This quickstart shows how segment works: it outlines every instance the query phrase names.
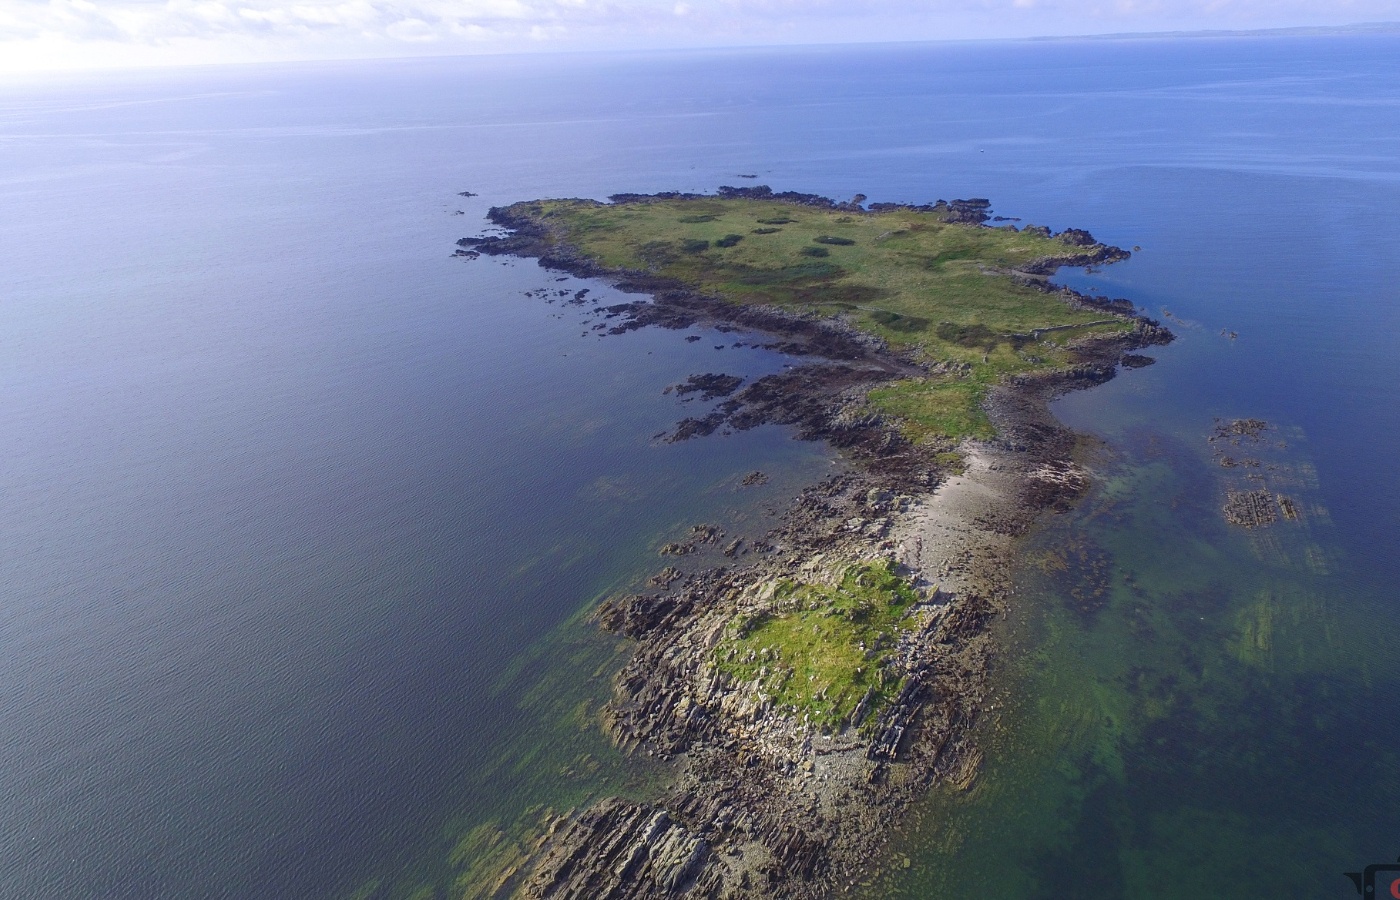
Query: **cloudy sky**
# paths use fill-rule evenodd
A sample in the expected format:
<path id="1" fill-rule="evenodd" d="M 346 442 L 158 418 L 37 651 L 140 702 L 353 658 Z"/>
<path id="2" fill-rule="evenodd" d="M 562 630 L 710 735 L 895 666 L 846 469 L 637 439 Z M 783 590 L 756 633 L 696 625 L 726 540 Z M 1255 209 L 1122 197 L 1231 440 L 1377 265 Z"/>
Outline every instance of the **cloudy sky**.
<path id="1" fill-rule="evenodd" d="M 434 54 L 1011 37 L 1176 30 L 1265 28 L 1400 20 L 1400 0 L 285 0 L 0 0 L 0 72 L 95 67 Z"/>

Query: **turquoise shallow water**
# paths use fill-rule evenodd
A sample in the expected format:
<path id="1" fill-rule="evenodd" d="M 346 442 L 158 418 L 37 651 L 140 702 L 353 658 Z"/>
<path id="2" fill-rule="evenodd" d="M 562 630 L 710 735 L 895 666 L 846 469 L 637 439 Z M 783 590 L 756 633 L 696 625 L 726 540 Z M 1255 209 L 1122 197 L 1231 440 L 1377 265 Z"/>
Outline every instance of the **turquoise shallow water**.
<path id="1" fill-rule="evenodd" d="M 1118 431 L 1091 456 L 1098 485 L 1081 509 L 1052 521 L 1028 543 L 1017 581 L 1017 606 L 1000 628 L 1006 649 L 992 714 L 981 725 L 987 761 L 981 779 L 968 794 L 937 793 L 913 819 L 873 896 L 969 896 L 995 889 L 1017 897 L 1355 897 L 1342 873 L 1359 868 L 1352 860 L 1386 861 L 1396 825 L 1393 802 L 1400 772 L 1393 742 L 1396 654 L 1388 623 L 1389 597 L 1349 582 L 1356 564 L 1341 554 L 1336 525 L 1324 502 L 1310 442 L 1297 427 L 1278 427 L 1266 451 L 1274 486 L 1297 500 L 1303 519 L 1247 533 L 1225 524 L 1220 514 L 1227 474 L 1205 448 L 1204 435 L 1178 435 L 1156 425 L 1137 424 Z"/>
<path id="2" fill-rule="evenodd" d="M 615 650 L 575 617 L 601 593 L 646 571 L 658 544 L 698 520 L 744 520 L 830 469 L 828 455 L 772 429 L 671 447 L 650 438 L 685 411 L 660 390 L 694 371 L 771 372 L 783 359 L 668 333 L 589 338 L 572 309 L 523 295 L 541 287 L 577 290 L 530 265 L 449 259 L 453 240 L 481 228 L 486 206 L 537 196 L 712 188 L 751 173 L 777 188 L 905 201 L 988 195 L 1001 213 L 1143 249 L 1130 262 L 1066 279 L 1172 315 L 1182 338 L 1149 367 L 1056 405 L 1064 420 L 1104 442 L 1089 458 L 1099 485 L 1082 509 L 1047 523 L 1019 578 L 999 732 L 990 721 L 985 778 L 968 798 L 934 798 L 899 850 L 879 895 L 1132 896 L 1347 896 L 1341 873 L 1398 853 L 1395 668 L 1397 357 L 1400 41 L 1354 38 L 898 46 L 616 57 L 508 58 L 214 69 L 0 88 L 1 422 L 9 439 L 0 467 L 0 685 L 0 894 L 44 897 L 337 896 L 377 878 L 387 894 L 453 883 L 452 849 L 476 826 L 606 789 L 645 791 L 653 772 L 625 773 L 582 722 L 603 691 Z M 1251 539 L 1219 521 L 1224 476 L 1204 441 L 1214 417 L 1258 416 L 1277 424 L 1305 520 Z M 734 486 L 752 468 L 784 474 L 755 496 Z M 1103 589 L 1085 610 L 1083 580 Z"/>

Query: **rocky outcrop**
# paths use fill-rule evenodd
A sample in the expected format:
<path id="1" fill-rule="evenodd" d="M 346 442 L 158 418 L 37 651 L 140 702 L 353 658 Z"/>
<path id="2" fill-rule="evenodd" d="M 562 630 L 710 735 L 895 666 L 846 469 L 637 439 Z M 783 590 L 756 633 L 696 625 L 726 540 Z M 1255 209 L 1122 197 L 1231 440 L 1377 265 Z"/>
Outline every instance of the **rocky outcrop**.
<path id="1" fill-rule="evenodd" d="M 725 302 L 647 273 L 603 270 L 560 242 L 528 214 L 492 209 L 491 219 L 514 233 L 464 242 L 473 252 L 522 254 L 576 275 L 606 277 L 621 289 L 653 297 L 602 309 L 608 334 L 653 325 L 676 328 L 705 323 L 770 336 L 768 346 L 815 360 L 750 382 L 716 373 L 694 376 L 668 390 L 716 404 L 662 436 L 673 441 L 776 422 L 845 450 L 851 466 L 801 493 L 776 526 L 763 535 L 726 535 L 708 524 L 661 548 L 670 563 L 639 592 L 610 598 L 595 613 L 601 627 L 637 642 L 634 653 L 615 679 L 603 726 L 623 751 L 673 761 L 677 777 L 664 794 L 647 804 L 610 798 L 554 821 L 539 846 L 519 894 L 531 898 L 788 898 L 810 900 L 840 894 L 876 859 L 893 823 L 934 783 L 968 786 L 981 759 L 970 735 L 984 708 L 994 651 L 987 625 L 1007 604 L 1006 549 L 1043 509 L 1064 509 L 1087 487 L 1087 476 L 1070 460 L 1077 439 L 1047 412 L 1050 397 L 1112 378 L 1127 351 L 1171 340 L 1169 332 L 1118 302 L 1065 292 L 1065 302 L 1134 322 L 1130 333 L 1070 340 L 1074 365 L 1052 373 L 1017 378 L 992 390 L 985 406 L 999 436 L 978 450 L 995 490 L 938 524 L 945 539 L 922 541 L 944 475 L 929 448 L 914 446 L 863 402 L 871 386 L 887 379 L 925 374 L 923 366 L 836 321 Z M 793 670 L 777 671 L 752 647 L 743 668 L 723 665 L 721 654 L 754 624 L 801 613 L 800 597 L 781 585 L 830 583 L 841 572 L 873 559 L 903 575 L 916 592 L 898 627 L 882 634 L 855 662 L 874 671 L 831 721 L 816 719 L 778 696 Z M 1124 258 L 1127 252 L 1097 244 L 1089 233 L 1071 229 L 1059 235 L 1069 253 L 1030 264 L 1020 275 L 1038 284 L 1059 265 L 1082 265 Z M 863 196 L 840 204 L 826 198 L 754 188 L 721 188 L 718 194 L 859 211 Z M 951 221 L 982 225 L 990 202 L 976 199 L 933 204 Z M 614 195 L 614 203 L 645 203 L 690 195 Z M 751 473 L 742 484 L 762 484 L 762 473 Z"/>
<path id="2" fill-rule="evenodd" d="M 1018 266 L 1017 271 L 1033 276 L 1049 276 L 1062 267 L 1079 267 L 1099 265 L 1124 260 L 1132 255 L 1129 251 L 1106 245 L 1091 245 L 1091 248 L 1083 252 L 1041 257 Z"/>
<path id="3" fill-rule="evenodd" d="M 714 373 L 708 373 L 703 375 L 691 375 L 683 382 L 668 387 L 662 392 L 668 394 L 674 393 L 683 398 L 696 393 L 702 401 L 709 401 L 732 394 L 744 381 L 743 377 Z"/>
<path id="4" fill-rule="evenodd" d="M 666 794 L 650 805 L 622 805 L 614 800 L 572 819 L 547 840 L 532 878 L 530 897 L 820 898 L 836 895 L 862 875 L 902 812 L 935 782 L 967 786 L 981 758 L 970 736 L 983 713 L 994 649 L 986 627 L 1007 602 L 1004 556 L 978 556 L 976 533 L 966 543 L 923 547 L 908 575 L 937 577 L 940 583 L 919 582 L 922 600 L 910 614 L 918 626 L 900 636 L 888 673 L 902 684 L 888 703 L 872 704 L 869 692 L 836 729 L 825 731 L 796 720 L 757 685 L 733 681 L 716 666 L 715 647 L 735 621 L 751 620 L 774 608 L 772 585 L 782 579 L 811 579 L 847 561 L 881 556 L 903 561 L 901 529 L 917 517 L 938 477 L 924 468 L 861 466 L 807 489 L 741 566 L 703 566 L 663 591 L 612 598 L 596 614 L 603 627 L 637 640 L 635 653 L 617 677 L 605 727 L 623 750 L 677 761 L 679 774 Z M 1067 460 L 1077 439 L 1047 413 L 1046 398 L 1107 376 L 1122 346 L 1083 344 L 1083 374 L 1063 373 L 997 389 L 988 404 L 1001 436 L 985 449 L 1007 490 L 966 521 L 979 534 L 1012 536 L 1024 533 L 1041 509 L 1065 507 L 1087 487 L 1085 475 Z M 625 879 L 612 876 L 632 860 L 666 860 Z M 706 848 L 679 879 L 681 848 L 699 846 Z M 605 848 L 596 865 L 580 864 L 595 843 Z M 662 810 L 669 830 L 647 830 Z"/>
<path id="5" fill-rule="evenodd" d="M 1302 510 L 1296 499 L 1271 487 L 1272 483 L 1281 480 L 1297 485 L 1298 479 L 1290 471 L 1293 467 L 1277 457 L 1279 452 L 1287 449 L 1287 442 L 1277 439 L 1276 429 L 1266 421 L 1254 417 L 1229 420 L 1217 419 L 1207 440 L 1218 465 L 1232 471 L 1226 487 L 1222 513 L 1227 523 L 1247 529 L 1265 528 L 1279 521 L 1298 522 L 1302 517 Z M 1236 457 L 1228 453 L 1229 448 L 1267 457 L 1262 459 L 1251 456 Z"/>
<path id="6" fill-rule="evenodd" d="M 608 798 L 574 819 L 555 824 L 560 829 L 555 840 L 551 841 L 521 892 L 526 896 L 559 898 L 563 900 L 632 900 L 681 895 L 697 888 L 700 896 L 713 892 L 716 870 L 707 866 L 713 856 L 707 841 L 673 820 L 666 810 Z"/>
<path id="7" fill-rule="evenodd" d="M 799 438 L 806 440 L 822 440 L 879 466 L 926 464 L 921 454 L 913 454 L 899 431 L 869 410 L 862 400 L 871 387 L 896 375 L 897 368 L 812 364 L 765 376 L 750 384 L 704 416 L 685 418 L 663 437 L 671 443 L 724 431 L 742 431 L 766 424 L 793 425 Z"/>
<path id="8" fill-rule="evenodd" d="M 815 898 L 835 895 L 862 875 L 904 809 L 936 782 L 967 786 L 980 760 L 970 729 L 983 713 L 993 650 L 986 626 L 1006 603 L 1005 570 L 953 545 L 933 549 L 917 561 L 923 572 L 943 571 L 943 586 L 921 583 L 921 600 L 910 614 L 918 626 L 901 634 L 890 658 L 890 676 L 902 684 L 888 703 L 875 704 L 869 691 L 837 729 L 820 730 L 795 719 L 758 686 L 728 679 L 715 663 L 715 647 L 733 624 L 776 608 L 772 586 L 782 578 L 809 579 L 851 560 L 875 557 L 902 559 L 897 524 L 915 517 L 931 485 L 898 468 L 886 473 L 862 467 L 811 486 L 741 567 L 701 567 L 666 591 L 612 598 L 596 613 L 602 627 L 637 640 L 635 653 L 617 677 L 605 727 L 623 750 L 677 761 L 679 775 L 665 795 L 648 806 L 612 800 L 570 818 L 544 841 L 526 897 L 610 897 Z M 1066 386 L 1047 383 L 999 392 L 992 412 L 1004 437 L 988 448 L 1009 485 L 1041 485 L 979 512 L 980 526 L 998 534 L 1021 534 L 1039 511 L 1033 503 L 1061 504 L 1084 489 L 1084 479 L 1062 461 L 1075 439 L 1045 412 L 1043 398 Z"/>
<path id="9" fill-rule="evenodd" d="M 1260 490 L 1248 491 L 1228 491 L 1223 513 L 1226 520 L 1232 524 L 1247 528 L 1256 528 L 1273 524 L 1278 519 L 1278 511 L 1274 496 L 1269 490 Z"/>

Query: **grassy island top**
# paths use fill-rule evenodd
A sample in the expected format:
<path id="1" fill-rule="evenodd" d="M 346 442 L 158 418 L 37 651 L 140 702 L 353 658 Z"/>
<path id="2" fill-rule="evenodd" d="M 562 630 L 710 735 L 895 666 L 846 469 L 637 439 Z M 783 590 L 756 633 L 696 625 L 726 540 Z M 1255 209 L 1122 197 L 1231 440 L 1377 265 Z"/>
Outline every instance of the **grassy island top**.
<path id="1" fill-rule="evenodd" d="M 917 624 L 905 615 L 920 599 L 908 582 L 896 574 L 888 561 L 859 563 L 846 568 L 835 585 L 805 584 L 786 579 L 775 584 L 773 610 L 734 621 L 714 651 L 715 665 L 738 683 L 754 685 L 763 697 L 795 719 L 802 717 L 825 733 L 862 726 L 867 734 L 877 712 L 897 694 L 904 680 L 891 665 L 899 635 Z"/>
<path id="2" fill-rule="evenodd" d="M 899 421 L 907 436 L 918 441 L 992 435 L 980 403 L 988 386 L 1009 375 L 1068 366 L 1075 358 L 1067 343 L 1091 333 L 1131 331 L 1135 322 L 1100 309 L 1072 307 L 1063 297 L 1035 285 L 1027 273 L 1050 271 L 1057 262 L 1089 263 L 1120 258 L 1127 254 L 1096 243 L 1082 230 L 1052 236 L 1047 229 L 983 226 L 985 201 L 914 207 L 875 204 L 869 211 L 854 204 L 815 204 L 763 198 L 763 189 L 722 189 L 720 195 L 624 196 L 611 204 L 579 199 L 523 202 L 503 210 L 511 218 L 543 225 L 549 241 L 613 270 L 645 271 L 735 303 L 762 304 L 842 318 L 853 327 L 879 337 L 929 367 L 930 376 L 885 383 L 869 394 L 870 405 Z"/>

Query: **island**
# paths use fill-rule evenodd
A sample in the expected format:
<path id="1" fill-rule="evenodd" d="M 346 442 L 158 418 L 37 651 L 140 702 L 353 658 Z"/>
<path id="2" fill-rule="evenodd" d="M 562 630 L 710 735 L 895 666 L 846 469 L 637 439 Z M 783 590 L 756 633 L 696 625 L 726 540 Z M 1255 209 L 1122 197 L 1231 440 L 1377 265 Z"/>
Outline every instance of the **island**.
<path id="1" fill-rule="evenodd" d="M 635 652 L 617 676 L 602 726 L 623 751 L 674 761 L 677 775 L 662 796 L 647 804 L 613 797 L 550 819 L 523 856 L 485 878 L 469 896 L 544 898 L 816 898 L 836 895 L 860 881 L 903 812 L 934 784 L 971 785 L 981 761 L 972 726 L 983 716 L 996 649 L 988 626 L 1010 601 L 1009 569 L 1015 542 L 1046 509 L 1068 509 L 1089 485 L 1075 457 L 1077 438 L 1049 414 L 1049 399 L 1152 362 L 1134 350 L 1171 341 L 1171 333 L 1124 301 L 1084 295 L 1049 282 L 1058 267 L 1111 264 L 1130 255 L 1081 231 L 995 223 L 983 198 L 918 205 L 843 201 L 755 186 L 700 194 L 615 195 L 607 202 L 571 199 L 521 202 L 488 213 L 504 234 L 460 240 L 458 254 L 531 257 L 547 268 L 606 281 L 639 299 L 610 306 L 590 300 L 601 332 L 709 326 L 793 356 L 799 363 L 751 381 L 721 372 L 699 373 L 669 390 L 710 400 L 709 412 L 680 421 L 663 439 L 678 441 L 775 422 L 839 449 L 846 462 L 836 474 L 802 492 L 775 528 L 762 535 L 729 535 L 703 522 L 661 550 L 668 563 L 641 592 L 607 599 L 595 613 L 599 626 L 635 641 Z"/>

